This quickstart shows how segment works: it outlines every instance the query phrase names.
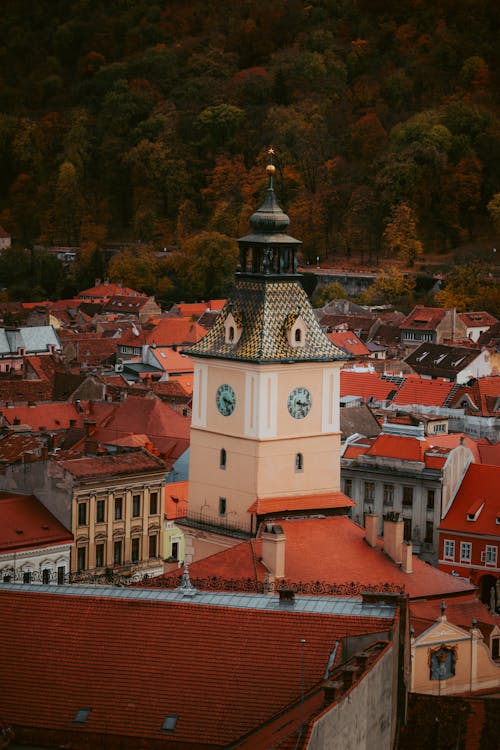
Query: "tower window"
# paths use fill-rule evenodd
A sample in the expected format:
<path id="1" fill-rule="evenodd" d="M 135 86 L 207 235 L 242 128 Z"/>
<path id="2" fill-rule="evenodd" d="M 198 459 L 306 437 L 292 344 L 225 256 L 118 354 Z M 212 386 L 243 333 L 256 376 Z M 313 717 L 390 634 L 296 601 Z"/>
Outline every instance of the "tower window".
<path id="1" fill-rule="evenodd" d="M 302 472 L 303 470 L 303 454 L 301 453 L 297 453 L 295 457 L 295 471 L 298 472 Z"/>
<path id="2" fill-rule="evenodd" d="M 295 341 L 295 342 L 300 343 L 302 339 L 302 332 L 300 328 L 297 328 L 295 331 L 295 337 L 294 335 Z"/>
<path id="3" fill-rule="evenodd" d="M 228 340 L 231 342 L 233 342 L 235 337 L 235 331 L 234 326 L 230 326 L 228 332 Z"/>
<path id="4" fill-rule="evenodd" d="M 220 469 L 226 469 L 227 461 L 227 454 L 225 449 L 221 447 L 220 454 Z"/>

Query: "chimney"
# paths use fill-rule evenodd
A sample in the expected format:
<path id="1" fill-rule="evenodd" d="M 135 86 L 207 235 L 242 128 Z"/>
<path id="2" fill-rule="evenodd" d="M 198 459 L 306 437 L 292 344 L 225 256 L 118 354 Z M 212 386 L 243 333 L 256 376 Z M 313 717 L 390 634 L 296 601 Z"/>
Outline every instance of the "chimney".
<path id="1" fill-rule="evenodd" d="M 262 538 L 262 559 L 264 563 L 269 569 L 273 578 L 283 578 L 285 574 L 285 548 L 286 538 L 280 525 L 272 523 L 266 523 Z"/>
<path id="2" fill-rule="evenodd" d="M 295 602 L 295 592 L 291 589 L 287 589 L 283 588 L 278 590 L 279 597 L 279 601 L 280 605 L 288 605 L 293 606 Z"/>
<path id="3" fill-rule="evenodd" d="M 324 697 L 325 705 L 330 704 L 338 700 L 342 696 L 344 684 L 342 680 L 328 680 L 324 685 Z"/>
<path id="4" fill-rule="evenodd" d="M 351 687 L 360 671 L 360 667 L 356 664 L 350 664 L 343 669 L 342 676 L 344 688 L 346 691 Z"/>
<path id="5" fill-rule="evenodd" d="M 399 565 L 402 561 L 402 548 L 404 532 L 404 525 L 403 520 L 399 518 L 399 513 L 394 512 L 386 514 L 384 518 L 384 550 L 391 559 Z"/>
<path id="6" fill-rule="evenodd" d="M 365 541 L 373 548 L 377 546 L 378 528 L 378 515 L 369 513 L 365 515 Z"/>
<path id="7" fill-rule="evenodd" d="M 407 541 L 403 541 L 401 548 L 402 566 L 402 570 L 406 573 L 413 573 L 413 565 L 412 561 L 413 551 L 413 546 L 411 542 Z"/>

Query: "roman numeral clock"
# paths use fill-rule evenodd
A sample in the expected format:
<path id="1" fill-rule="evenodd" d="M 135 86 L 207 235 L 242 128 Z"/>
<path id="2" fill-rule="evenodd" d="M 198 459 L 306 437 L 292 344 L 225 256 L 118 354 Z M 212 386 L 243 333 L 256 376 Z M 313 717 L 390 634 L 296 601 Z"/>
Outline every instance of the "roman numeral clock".
<path id="1" fill-rule="evenodd" d="M 269 186 L 263 203 L 250 219 L 251 233 L 239 239 L 240 263 L 231 295 L 212 328 L 200 341 L 185 351 L 195 362 L 189 474 L 189 513 L 254 533 L 276 498 L 286 498 L 286 505 L 299 508 L 302 498 L 340 490 L 339 374 L 342 361 L 348 357 L 330 342 L 319 325 L 297 271 L 297 252 L 301 243 L 286 232 L 290 220 L 278 205 L 273 186 L 274 165 L 268 164 Z"/>

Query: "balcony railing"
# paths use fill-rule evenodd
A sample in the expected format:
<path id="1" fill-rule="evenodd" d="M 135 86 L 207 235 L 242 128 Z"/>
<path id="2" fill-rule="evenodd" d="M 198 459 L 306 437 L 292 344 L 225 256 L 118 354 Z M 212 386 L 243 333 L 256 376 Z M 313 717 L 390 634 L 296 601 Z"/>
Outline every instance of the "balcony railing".
<path id="1" fill-rule="evenodd" d="M 176 524 L 188 526 L 202 530 L 210 531 L 216 533 L 243 539 L 247 539 L 253 537 L 250 528 L 237 523 L 231 522 L 226 516 L 212 516 L 202 512 L 188 512 L 188 516 L 176 519 Z"/>

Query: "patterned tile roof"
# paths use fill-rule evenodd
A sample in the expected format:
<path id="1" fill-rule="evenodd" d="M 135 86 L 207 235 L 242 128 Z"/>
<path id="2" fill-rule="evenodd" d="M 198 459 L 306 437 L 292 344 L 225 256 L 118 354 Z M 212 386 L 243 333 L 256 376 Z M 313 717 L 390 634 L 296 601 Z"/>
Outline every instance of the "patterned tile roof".
<path id="1" fill-rule="evenodd" d="M 500 467 L 473 463 L 470 464 L 459 488 L 449 508 L 440 525 L 439 529 L 464 533 L 482 534 L 496 537 L 500 537 L 500 525 L 496 522 L 500 517 Z M 480 510 L 475 520 L 468 519 L 473 501 Z"/>
<path id="2" fill-rule="evenodd" d="M 282 711 L 323 680 L 337 642 L 347 636 L 386 631 L 394 625 L 394 608 L 387 617 L 369 615 L 373 609 L 358 602 L 349 615 L 335 614 L 335 601 L 302 596 L 293 611 L 279 607 L 276 596 L 226 595 L 200 595 L 204 603 L 183 600 L 173 592 L 130 589 L 72 589 L 57 586 L 50 592 L 34 586 L 15 587 L 4 584 L 0 588 L 0 627 L 3 636 L 0 643 L 2 717 L 17 726 L 36 727 L 88 735 L 91 743 L 101 734 L 135 738 L 135 747 L 142 746 L 139 737 L 162 745 L 188 748 L 225 747 Z M 83 708 L 90 709 L 84 724 L 74 725 L 76 711 Z M 172 732 L 161 731 L 165 716 L 176 716 Z M 303 655 L 298 645 L 305 640 Z M 314 609 L 304 608 L 308 599 Z"/>
<path id="3" fill-rule="evenodd" d="M 294 279 L 269 280 L 258 278 L 246 279 L 237 277 L 233 294 L 214 325 L 198 343 L 188 349 L 187 353 L 197 356 L 269 363 L 287 361 L 330 361 L 347 359 L 349 357 L 329 341 L 321 329 L 305 292 L 301 285 Z M 292 347 L 288 341 L 285 327 L 287 316 L 294 312 L 299 313 L 306 326 L 305 345 L 301 347 Z M 242 316 L 243 326 L 241 337 L 236 344 L 225 343 L 225 334 L 224 323 L 227 315 L 234 310 Z"/>
<path id="4" fill-rule="evenodd" d="M 73 536 L 47 509 L 34 495 L 17 494 L 9 492 L 0 492 L 0 554 L 16 550 L 37 548 L 57 544 L 66 544 L 73 541 Z"/>

